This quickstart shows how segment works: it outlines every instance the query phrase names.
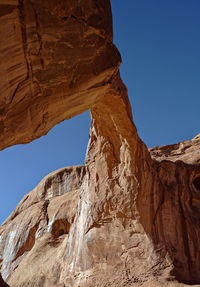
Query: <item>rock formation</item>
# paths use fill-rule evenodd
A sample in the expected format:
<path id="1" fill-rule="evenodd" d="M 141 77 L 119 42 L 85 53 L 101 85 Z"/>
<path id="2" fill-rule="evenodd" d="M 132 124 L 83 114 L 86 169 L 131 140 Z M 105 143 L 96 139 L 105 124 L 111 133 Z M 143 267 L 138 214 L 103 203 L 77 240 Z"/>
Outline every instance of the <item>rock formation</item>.
<path id="1" fill-rule="evenodd" d="M 90 108 L 100 98 L 106 94 L 113 76 L 117 72 L 121 57 L 112 42 L 112 19 L 109 0 L 98 1 L 90 0 L 72 0 L 44 1 L 32 0 L 0 0 L 0 76 L 1 80 L 0 87 L 1 96 L 0 101 L 0 149 L 16 144 L 29 142 L 45 134 L 55 125 L 64 120 L 72 117 Z"/>
<path id="2" fill-rule="evenodd" d="M 45 177 L 38 186 L 27 194 L 21 201 L 16 208 L 0 228 L 0 248 L 1 270 L 3 278 L 9 281 L 10 286 L 46 286 L 54 285 L 59 282 L 63 258 L 70 227 L 73 222 L 81 185 L 85 174 L 85 166 L 77 166 L 75 167 L 63 168 Z"/>
<path id="3" fill-rule="evenodd" d="M 181 142 L 177 144 L 158 147 L 151 148 L 150 150 L 152 158 L 160 162 L 164 160 L 167 160 L 175 162 L 178 160 L 184 161 L 186 163 L 191 165 L 198 164 L 200 163 L 200 134 L 196 136 L 190 141 L 187 141 Z"/>
<path id="4" fill-rule="evenodd" d="M 0 286 L 3 287 L 8 287 L 8 286 L 4 281 L 2 278 L 1 273 L 0 275 Z"/>
<path id="5" fill-rule="evenodd" d="M 199 137 L 190 142 L 168 147 L 155 148 L 151 150 L 152 158 L 146 146 L 139 138 L 133 121 L 126 89 L 120 78 L 119 72 L 120 56 L 112 41 L 112 21 L 109 0 L 94 1 L 72 0 L 47 1 L 29 0 L 3 0 L 0 11 L 1 34 L 3 40 L 0 44 L 1 54 L 0 69 L 2 80 L 0 88 L 1 94 L 1 149 L 17 143 L 26 143 L 48 132 L 51 127 L 63 120 L 69 118 L 90 108 L 92 120 L 85 167 L 66 169 L 67 178 L 76 178 L 72 188 L 58 172 L 48 177 L 22 201 L 1 228 L 1 246 L 2 274 L 11 286 L 66 286 L 74 287 L 127 286 L 174 286 L 200 283 L 200 254 L 199 250 L 200 232 L 199 222 L 200 192 Z M 77 191 L 66 193 L 72 189 L 80 189 L 80 197 Z"/>
<path id="6" fill-rule="evenodd" d="M 112 189 L 107 186 L 106 193 L 110 193 L 105 207 L 103 190 L 98 191 L 99 195 L 96 200 L 102 204 L 102 210 L 97 214 L 98 210 L 90 205 L 91 214 L 97 218 L 93 227 L 87 226 L 89 230 L 84 233 L 83 239 L 90 242 L 89 247 L 92 247 L 90 230 L 97 232 L 93 248 L 90 253 L 90 258 L 86 259 L 87 254 L 84 246 L 79 252 L 75 249 L 72 262 L 75 268 L 84 266 L 83 259 L 90 264 L 92 259 L 97 257 L 98 261 L 93 263 L 89 273 L 94 273 L 92 277 L 85 278 L 85 286 L 106 286 L 110 281 L 110 286 L 184 286 L 174 282 L 166 283 L 166 278 L 173 280 L 172 274 L 181 281 L 198 280 L 199 273 L 198 256 L 198 233 L 195 238 L 194 231 L 198 232 L 198 198 L 197 194 L 200 189 L 199 181 L 200 169 L 198 165 L 189 165 L 179 160 L 184 154 L 179 152 L 185 144 L 191 148 L 185 149 L 184 157 L 194 161 L 198 159 L 194 150 L 198 151 L 200 144 L 200 138 L 196 136 L 193 140 L 174 145 L 174 150 L 169 146 L 152 148 L 150 152 L 157 170 L 153 176 L 148 178 L 150 189 L 149 199 L 146 194 L 146 201 L 141 207 L 145 212 L 138 221 L 132 215 L 128 216 L 131 195 L 118 194 L 121 189 L 113 184 Z M 0 248 L 1 270 L 4 277 L 11 286 L 73 286 L 80 278 L 80 272 L 71 282 L 61 273 L 68 274 L 63 268 L 66 264 L 66 256 L 67 245 L 75 244 L 81 237 L 81 224 L 78 231 L 79 239 L 71 240 L 68 236 L 70 232 L 74 233 L 79 222 L 85 218 L 88 224 L 91 215 L 87 209 L 89 201 L 83 184 L 85 180 L 87 164 L 86 168 L 82 166 L 64 168 L 52 173 L 43 179 L 39 185 L 25 196 L 13 212 L 0 228 Z M 164 150 L 166 154 L 172 153 L 176 158 L 176 162 L 160 160 L 161 151 L 155 155 L 155 150 Z M 100 157 L 101 165 L 95 167 L 95 178 L 104 171 L 103 176 L 107 179 L 107 169 L 105 169 L 103 157 Z M 82 191 L 80 202 L 81 206 L 78 223 L 73 223 L 81 187 Z M 108 263 L 123 260 L 125 256 L 127 265 L 123 266 L 122 262 L 117 262 L 117 272 L 113 273 Z M 88 161 L 95 155 L 89 143 L 88 150 Z M 147 203 L 152 201 L 152 197 L 156 197 L 153 204 L 157 203 L 157 208 Z M 124 174 L 118 181 L 117 186 L 124 183 Z M 150 268 L 145 266 L 156 262 L 157 266 Z M 121 143 L 121 156 L 126 157 Z M 76 256 L 80 256 L 80 251 L 85 257 L 76 260 Z M 98 270 L 98 263 L 107 270 Z M 69 282 L 62 285 L 62 276 Z M 102 264 L 102 252 L 107 260 Z M 99 188 L 103 187 L 106 182 L 99 182 Z M 87 217 L 82 216 L 81 212 L 88 212 Z M 102 272 L 106 272 L 104 280 L 101 276 Z M 122 225 L 121 233 L 116 231 Z M 120 209 L 124 206 L 124 215 Z M 143 228 L 149 228 L 148 234 Z M 186 231 L 190 241 L 186 240 Z M 145 237 L 151 234 L 151 240 Z M 165 220 L 172 221 L 166 225 Z M 109 154 L 104 150 L 102 155 Z M 194 158 L 190 156 L 192 149 Z M 123 249 L 119 249 L 119 241 Z M 113 187 L 117 190 L 112 194 Z M 113 220 L 111 216 L 116 212 Z M 90 142 L 93 136 L 91 131 Z M 131 176 L 127 184 L 131 182 Z M 155 183 L 151 182 L 154 177 Z M 152 219 L 154 224 L 149 223 Z M 105 149 L 109 151 L 108 145 Z M 141 193 L 139 200 L 143 197 Z M 100 221 L 97 216 L 101 216 Z M 162 259 L 158 254 L 162 254 Z M 157 186 L 159 181 L 159 190 Z M 134 232 L 137 227 L 138 231 Z"/>

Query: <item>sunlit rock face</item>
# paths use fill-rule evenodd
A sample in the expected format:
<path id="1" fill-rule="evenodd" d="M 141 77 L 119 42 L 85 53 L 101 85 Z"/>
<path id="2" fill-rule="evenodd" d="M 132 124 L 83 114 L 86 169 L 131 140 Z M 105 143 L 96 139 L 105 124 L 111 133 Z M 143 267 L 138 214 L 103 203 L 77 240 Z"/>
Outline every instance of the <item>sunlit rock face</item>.
<path id="1" fill-rule="evenodd" d="M 200 163 L 200 134 L 196 135 L 191 141 L 186 141 L 182 142 L 172 145 L 158 147 L 154 147 L 150 149 L 150 152 L 153 159 L 160 162 L 164 160 L 167 160 L 175 162 L 178 160 L 184 161 L 186 163 L 191 165 L 198 164 Z"/>
<path id="2" fill-rule="evenodd" d="M 106 93 L 112 78 L 118 68 L 120 61 L 120 56 L 112 41 L 112 19 L 109 0 L 100 1 L 88 0 L 60 0 L 56 1 L 48 0 L 0 0 L 0 79 L 0 149 L 16 144 L 29 142 L 45 134 L 55 125 L 64 120 L 72 117 L 88 109 Z"/>
<path id="3" fill-rule="evenodd" d="M 13 212 L 3 224 L 0 228 L 0 248 L 1 270 L 4 280 L 9 281 L 10 286 L 44 286 L 44 284 L 55 284 L 59 282 L 63 259 L 65 249 L 71 224 L 73 223 L 81 185 L 85 174 L 85 166 L 76 166 L 74 167 L 64 168 L 52 173 L 44 178 L 39 185 L 25 196 Z"/>
<path id="4" fill-rule="evenodd" d="M 199 135 L 191 141 L 171 146 L 153 148 L 150 152 L 138 136 L 133 120 L 126 89 L 120 78 L 119 71 L 120 55 L 112 43 L 112 23 L 110 5 L 108 0 L 39 1 L 35 0 L 13 1 L 3 0 L 0 7 L 1 59 L 0 63 L 1 83 L 1 118 L 0 127 L 1 149 L 16 143 L 25 143 L 44 134 L 57 123 L 90 108 L 92 120 L 85 166 L 62 170 L 47 178 L 22 201 L 0 229 L 1 239 L 0 249 L 1 271 L 3 277 L 12 286 L 68 286 L 72 287 L 143 286 L 180 286 L 200 283 L 200 224 L 199 210 L 200 192 Z"/>
<path id="5" fill-rule="evenodd" d="M 65 255 L 67 259 L 61 278 L 67 286 L 175 286 L 181 282 L 187 284 L 198 284 L 200 280 L 200 255 L 198 246 L 200 242 L 199 212 L 200 188 L 200 167 L 197 156 L 200 142 L 197 138 L 188 143 L 191 149 L 185 150 L 185 159 L 195 163 L 190 165 L 182 160 L 182 154 L 174 152 L 175 161 L 166 160 L 160 161 L 159 155 L 157 161 L 153 148 L 151 155 L 145 146 L 139 138 L 131 117 L 125 87 L 116 79 L 118 87 L 117 92 L 106 97 L 91 109 L 92 121 L 86 160 L 86 175 L 81 190 L 81 195 L 74 223 L 70 231 L 68 246 Z"/>

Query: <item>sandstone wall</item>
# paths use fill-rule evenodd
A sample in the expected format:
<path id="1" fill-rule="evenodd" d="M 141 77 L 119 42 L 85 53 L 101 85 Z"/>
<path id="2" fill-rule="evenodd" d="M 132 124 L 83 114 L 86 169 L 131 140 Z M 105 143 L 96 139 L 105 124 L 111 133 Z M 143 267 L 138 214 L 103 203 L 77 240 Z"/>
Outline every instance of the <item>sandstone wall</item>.
<path id="1" fill-rule="evenodd" d="M 112 19 L 109 0 L 100 1 L 88 0 L 69 1 L 63 0 L 53 1 L 45 0 L 41 1 L 35 0 L 0 0 L 0 76 L 1 80 L 0 85 L 0 149 L 16 144 L 27 143 L 47 133 L 52 127 L 65 119 L 68 119 L 88 109 L 105 94 L 121 60 L 118 51 L 112 43 Z"/>
<path id="2" fill-rule="evenodd" d="M 85 166 L 76 166 L 61 169 L 45 177 L 38 186 L 27 194 L 21 201 L 16 208 L 0 228 L 0 248 L 1 272 L 4 280 L 8 281 L 10 286 L 47 286 L 58 283 L 60 279 L 60 275 L 70 227 L 73 223 L 81 186 L 85 173 Z"/>
<path id="3" fill-rule="evenodd" d="M 119 72 L 120 56 L 112 41 L 112 20 L 109 0 L 94 1 L 70 0 L 49 1 L 27 0 L 0 0 L 0 33 L 2 41 L 0 43 L 1 103 L 0 120 L 0 149 L 19 143 L 26 143 L 48 132 L 51 127 L 63 120 L 76 115 L 90 108 L 92 120 L 85 167 L 67 168 L 47 177 L 37 188 L 29 193 L 22 201 L 0 229 L 1 241 L 0 247 L 1 261 L 1 273 L 11 286 L 68 286 L 72 287 L 143 286 L 174 286 L 200 283 L 200 254 L 199 247 L 200 235 L 199 214 L 200 190 L 199 137 L 190 142 L 167 147 L 158 147 L 151 150 L 151 155 L 144 143 L 139 138 L 133 121 L 126 89 L 120 78 Z"/>

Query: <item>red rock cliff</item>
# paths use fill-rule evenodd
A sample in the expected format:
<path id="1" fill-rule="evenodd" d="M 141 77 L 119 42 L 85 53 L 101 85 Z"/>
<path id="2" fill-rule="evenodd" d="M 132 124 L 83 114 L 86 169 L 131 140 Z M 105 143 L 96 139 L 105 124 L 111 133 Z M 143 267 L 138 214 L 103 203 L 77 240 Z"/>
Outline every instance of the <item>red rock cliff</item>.
<path id="1" fill-rule="evenodd" d="M 162 147 L 151 150 L 152 158 L 144 143 L 139 138 L 133 121 L 126 89 L 120 78 L 119 71 L 120 56 L 112 41 L 112 25 L 110 5 L 108 0 L 72 1 L 41 1 L 33 0 L 9 1 L 1 1 L 0 32 L 3 40 L 0 44 L 1 53 L 0 70 L 2 80 L 1 85 L 1 149 L 14 144 L 28 142 L 44 134 L 54 125 L 87 109 L 91 109 L 92 121 L 85 168 L 85 175 L 82 180 L 77 208 L 75 202 L 70 206 L 70 198 L 59 198 L 59 203 L 55 204 L 56 215 L 63 201 L 62 216 L 56 221 L 54 231 L 48 231 L 48 211 L 53 201 L 40 201 L 32 207 L 30 199 L 20 204 L 2 228 L 2 273 L 11 286 L 47 286 L 59 284 L 63 286 L 177 286 L 179 282 L 189 284 L 200 283 L 200 254 L 199 250 L 200 232 L 199 224 L 200 178 L 199 158 L 194 158 L 191 162 L 191 157 L 198 157 L 198 152 L 188 155 L 187 151 L 196 150 L 192 141 L 189 148 L 181 148 L 181 144 L 175 147 L 185 156 L 180 156 L 173 147 Z M 13 241 L 12 224 L 21 216 L 20 230 L 16 232 L 18 240 Z M 55 234 L 62 237 L 58 244 L 45 249 L 44 256 L 38 256 L 41 246 L 54 245 Z M 30 209 L 29 217 L 25 220 L 22 214 L 27 203 Z M 46 234 L 43 241 L 38 246 L 37 235 L 41 231 Z M 56 273 L 47 274 L 55 263 Z M 73 215 L 69 216 L 66 206 L 73 210 Z M 12 242 L 10 252 L 5 242 Z M 37 262 L 34 267 L 27 267 L 30 262 Z M 43 266 L 46 257 L 51 264 Z M 199 138 L 194 142 L 199 148 Z M 58 183 L 56 193 L 60 193 Z M 35 192 L 33 198 L 39 195 Z M 27 275 L 22 275 L 26 269 Z"/>

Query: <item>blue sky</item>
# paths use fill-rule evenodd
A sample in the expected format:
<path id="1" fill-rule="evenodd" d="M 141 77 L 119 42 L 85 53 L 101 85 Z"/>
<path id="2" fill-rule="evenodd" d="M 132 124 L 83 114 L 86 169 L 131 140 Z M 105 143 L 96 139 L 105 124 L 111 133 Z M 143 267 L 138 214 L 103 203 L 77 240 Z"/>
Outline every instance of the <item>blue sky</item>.
<path id="1" fill-rule="evenodd" d="M 114 41 L 121 53 L 123 62 L 120 69 L 122 78 L 128 88 L 129 97 L 132 105 L 134 120 L 140 136 L 149 147 L 159 145 L 170 144 L 190 139 L 200 132 L 199 123 L 200 91 L 200 0 L 195 0 L 112 0 L 114 32 Z M 64 122 L 52 129 L 49 134 L 29 144 L 12 147 L 0 152 L 0 179 L 1 183 L 0 192 L 0 224 L 4 221 L 24 195 L 38 184 L 41 179 L 50 172 L 65 166 L 84 163 L 85 152 L 88 140 L 91 113 L 87 112 L 79 116 Z"/>

